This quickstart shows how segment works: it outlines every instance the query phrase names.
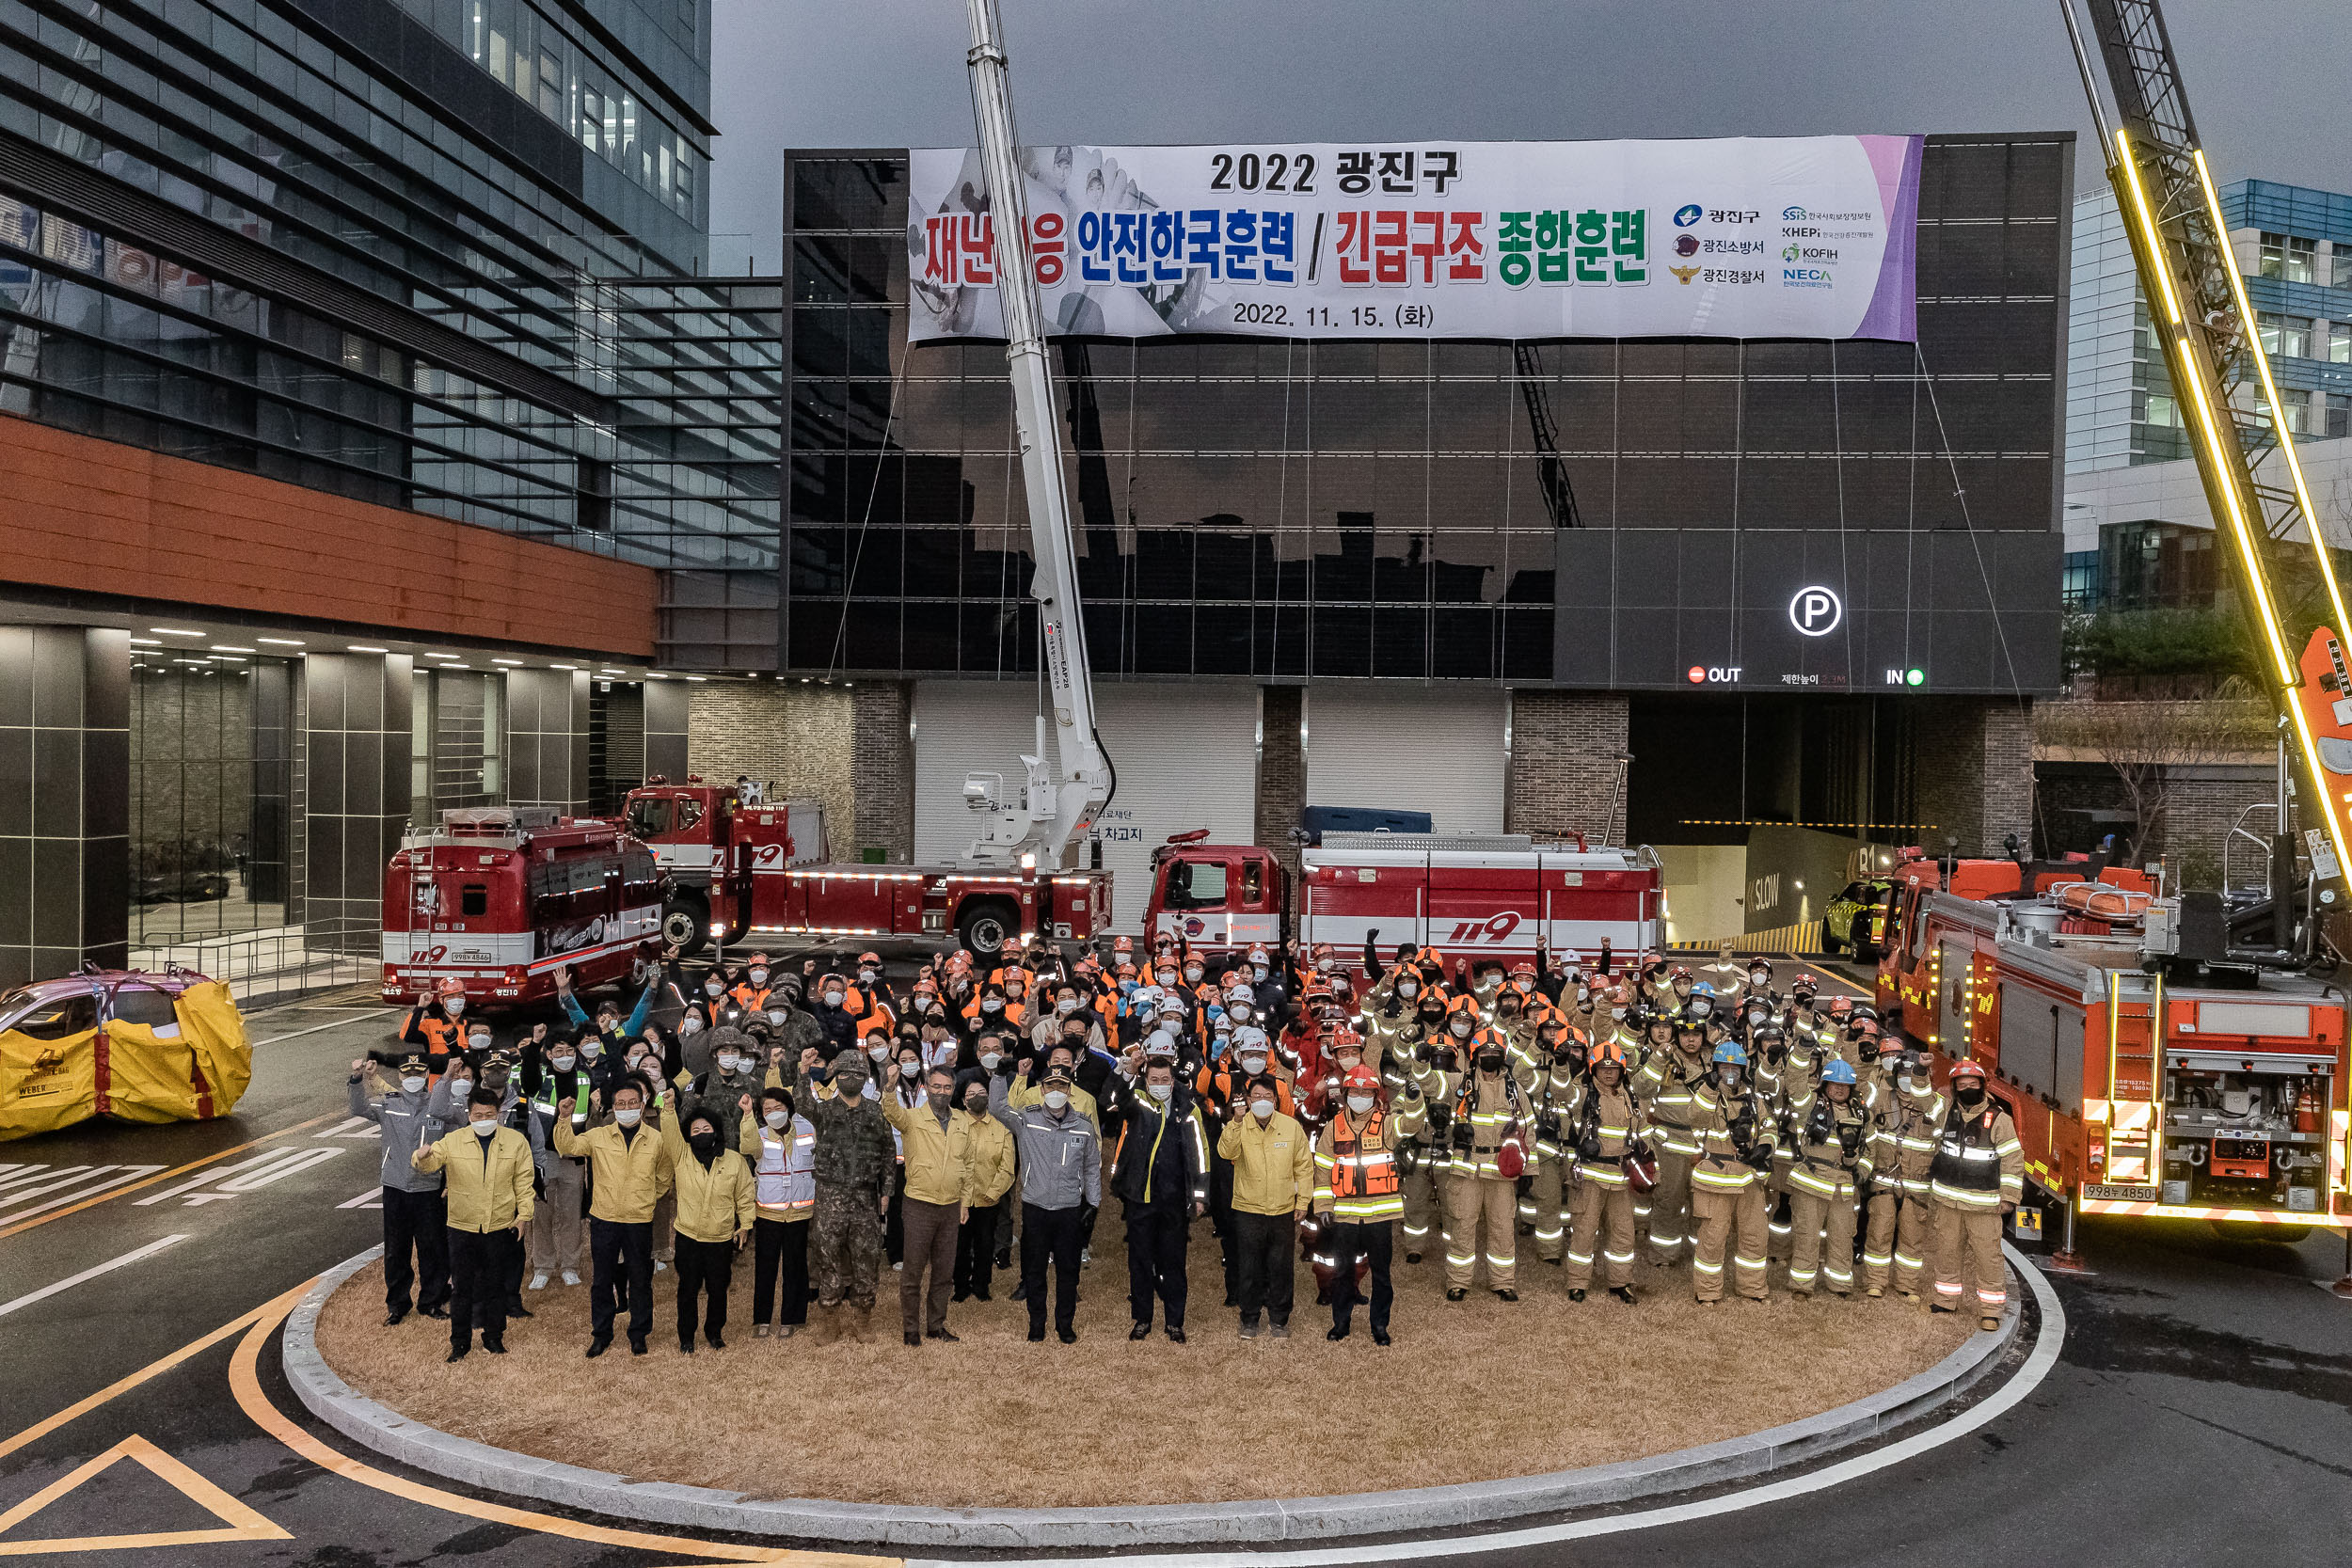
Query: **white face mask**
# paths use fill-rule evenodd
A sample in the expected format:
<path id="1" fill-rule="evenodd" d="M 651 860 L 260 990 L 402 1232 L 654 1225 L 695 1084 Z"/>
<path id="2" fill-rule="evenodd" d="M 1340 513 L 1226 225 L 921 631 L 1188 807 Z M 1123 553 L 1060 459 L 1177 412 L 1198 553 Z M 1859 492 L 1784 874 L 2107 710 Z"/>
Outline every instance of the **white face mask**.
<path id="1" fill-rule="evenodd" d="M 1333 967 L 1333 960 L 1327 957 L 1317 958 L 1316 967 L 1318 972 L 1327 974 Z"/>
<path id="2" fill-rule="evenodd" d="M 878 1045 L 869 1048 L 867 1053 L 870 1058 L 878 1063 L 883 1061 L 888 1054 L 888 1046 Z"/>
<path id="3" fill-rule="evenodd" d="M 619 1108 L 614 1112 L 615 1121 L 622 1127 L 633 1127 L 638 1125 L 642 1117 L 642 1111 L 636 1108 Z"/>
<path id="4" fill-rule="evenodd" d="M 1058 999 L 1056 1004 L 1057 1014 L 1065 1016 L 1075 1011 L 1080 1004 L 1077 998 L 1065 996 Z"/>
<path id="5" fill-rule="evenodd" d="M 469 1080 L 456 1079 L 450 1082 L 447 1086 L 450 1096 L 453 1101 L 462 1103 L 473 1088 Z"/>
<path id="6" fill-rule="evenodd" d="M 679 1029 L 682 1036 L 690 1037 L 700 1032 L 703 1027 L 702 1020 L 696 1016 L 690 1014 L 681 1019 Z"/>
<path id="7" fill-rule="evenodd" d="M 399 1081 L 404 1091 L 414 1093 L 421 1091 L 425 1088 L 428 1081 L 425 1075 L 403 1075 Z"/>
<path id="8" fill-rule="evenodd" d="M 786 1124 L 787 1117 L 785 1112 L 778 1110 L 771 1110 L 765 1113 L 763 1118 L 767 1126 L 772 1130 L 780 1129 Z"/>
<path id="9" fill-rule="evenodd" d="M 597 1059 L 602 1053 L 602 1046 L 592 1039 L 581 1047 L 582 1053 L 586 1059 L 592 1062 Z"/>
<path id="10" fill-rule="evenodd" d="M 469 1049 L 478 1052 L 487 1052 L 492 1042 L 492 1035 L 486 1030 L 481 1030 L 469 1034 L 468 1041 Z"/>
<path id="11" fill-rule="evenodd" d="M 1269 968 L 1265 965 L 1253 965 L 1253 977 L 1257 980 L 1262 982 L 1267 979 L 1269 975 Z"/>
<path id="12" fill-rule="evenodd" d="M 574 1069 L 577 1058 L 570 1053 L 551 1058 L 551 1065 L 556 1072 L 570 1072 Z"/>
<path id="13" fill-rule="evenodd" d="M 724 1073 L 732 1073 L 737 1069 L 739 1058 L 733 1053 L 720 1053 L 716 1059 L 719 1070 Z"/>
<path id="14" fill-rule="evenodd" d="M 982 1011 L 993 1013 L 1001 1010 L 1004 1005 L 1002 999 L 994 997 L 983 998 L 981 1004 Z"/>
<path id="15" fill-rule="evenodd" d="M 780 1007 L 768 1009 L 767 1017 L 771 1025 L 782 1026 L 787 1022 L 787 1010 Z"/>
<path id="16" fill-rule="evenodd" d="M 1400 997 L 1409 1000 L 1417 995 L 1420 988 L 1416 981 L 1406 980 L 1399 983 L 1397 990 Z"/>
<path id="17" fill-rule="evenodd" d="M 1250 1019 L 1252 1010 L 1248 1004 L 1237 1001 L 1228 1005 L 1228 1017 L 1234 1024 L 1247 1023 Z"/>
<path id="18" fill-rule="evenodd" d="M 723 989 L 721 982 L 715 978 L 706 982 L 706 994 L 715 997 L 721 994 Z"/>
<path id="19" fill-rule="evenodd" d="M 879 972 L 871 968 L 861 968 L 858 972 L 859 979 L 863 982 L 870 984 L 876 980 Z"/>
<path id="20" fill-rule="evenodd" d="M 1184 972 L 1185 979 L 1189 982 L 1197 983 L 1201 979 L 1204 974 L 1204 966 L 1195 964 L 1186 966 Z"/>
<path id="21" fill-rule="evenodd" d="M 1149 1084 L 1146 1091 L 1154 1101 L 1164 1102 L 1169 1100 L 1172 1093 L 1172 1084 Z"/>
<path id="22" fill-rule="evenodd" d="M 763 967 L 755 967 L 749 971 L 749 979 L 755 985 L 764 985 L 768 978 L 768 970 Z"/>
<path id="23" fill-rule="evenodd" d="M 828 990 L 823 995 L 823 1005 L 829 1007 L 838 1008 L 842 1006 L 847 992 Z"/>
<path id="24" fill-rule="evenodd" d="M 1244 1071 L 1249 1075 L 1254 1076 L 1263 1071 L 1266 1065 L 1266 1058 L 1262 1054 L 1245 1054 L 1241 1059 Z"/>
<path id="25" fill-rule="evenodd" d="M 1044 1104 L 1049 1110 L 1059 1112 L 1068 1106 L 1070 1096 L 1060 1089 L 1051 1089 L 1044 1092 L 1042 1099 Z"/>
<path id="26" fill-rule="evenodd" d="M 1180 1020 L 1174 1017 L 1167 1017 L 1160 1020 L 1157 1026 L 1159 1031 L 1172 1038 L 1180 1035 L 1182 1026 Z"/>
<path id="27" fill-rule="evenodd" d="M 487 1138 L 493 1135 L 498 1129 L 499 1123 L 495 1118 L 476 1119 L 469 1124 L 472 1132 L 480 1138 Z"/>
<path id="28" fill-rule="evenodd" d="M 1263 1099 L 1253 1099 L 1250 1103 L 1251 1113 L 1263 1121 L 1269 1119 L 1274 1113 L 1276 1106 L 1276 1101 Z"/>
<path id="29" fill-rule="evenodd" d="M 1456 1038 L 1467 1038 L 1471 1033 L 1471 1023 L 1467 1018 L 1456 1018 L 1450 1026 L 1451 1032 Z"/>
<path id="30" fill-rule="evenodd" d="M 465 1010 L 466 1004 L 464 997 L 451 997 L 444 1000 L 444 1009 L 448 1016 L 454 1018 L 461 1016 Z"/>
<path id="31" fill-rule="evenodd" d="M 1002 1058 L 999 1053 L 992 1052 L 982 1053 L 979 1057 L 980 1063 L 984 1069 L 992 1072 L 995 1069 Z"/>
<path id="32" fill-rule="evenodd" d="M 1347 1097 L 1347 1105 L 1351 1113 L 1360 1116 L 1370 1112 L 1375 1103 L 1375 1097 L 1368 1095 L 1351 1095 Z"/>

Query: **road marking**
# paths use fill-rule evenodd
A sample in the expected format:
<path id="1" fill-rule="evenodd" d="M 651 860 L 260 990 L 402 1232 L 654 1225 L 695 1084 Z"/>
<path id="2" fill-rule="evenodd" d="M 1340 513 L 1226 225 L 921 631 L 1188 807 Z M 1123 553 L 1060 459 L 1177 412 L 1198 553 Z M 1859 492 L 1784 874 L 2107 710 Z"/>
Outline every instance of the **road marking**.
<path id="1" fill-rule="evenodd" d="M 220 1342 L 269 1314 L 273 1323 L 291 1311 L 315 1281 L 309 1281 L 226 1323 L 89 1396 L 0 1442 L 1 1459 Z"/>
<path id="2" fill-rule="evenodd" d="M 91 1537 L 57 1538 L 0 1542 L 0 1557 L 215 1543 L 294 1539 L 290 1533 L 141 1436 L 135 1433 L 0 1515 L 0 1534 L 127 1457 L 223 1521 L 220 1528 Z"/>
<path id="3" fill-rule="evenodd" d="M 1911 1437 L 1822 1469 L 1695 1502 L 1534 1528 L 1442 1539 L 1288 1550 L 1270 1548 L 1246 1551 L 995 1560 L 991 1568 L 1072 1568 L 1083 1562 L 1131 1568 L 1344 1568 L 1362 1563 L 1511 1553 L 1569 1541 L 1613 1535 L 1707 1519 L 1822 1491 L 1929 1452 L 1989 1423 L 2030 1396 L 2058 1363 L 2067 1325 L 2062 1307 L 2043 1275 L 2006 1242 L 2002 1249 L 2035 1297 L 2042 1315 L 2041 1330 L 2025 1365 L 2003 1386 L 1976 1406 Z M 952 1560 L 909 1559 L 904 1568 L 970 1568 Z"/>
<path id="4" fill-rule="evenodd" d="M 183 1234 L 173 1234 L 59 1281 L 0 1305 L 0 1316 L 4 1316 L 115 1270 L 161 1252 L 189 1238 Z"/>
<path id="5" fill-rule="evenodd" d="M 199 1206 L 260 1189 L 347 1152 L 341 1148 L 299 1147 L 263 1151 L 236 1165 L 208 1171 L 181 1185 L 137 1200 L 134 1206 L 151 1206 L 185 1195 L 185 1206 Z M 220 1181 L 220 1190 L 210 1192 L 195 1191 L 207 1183 Z"/>
<path id="6" fill-rule="evenodd" d="M 896 1557 L 757 1547 L 659 1535 L 590 1524 L 457 1495 L 382 1472 L 328 1446 L 275 1407 L 261 1387 L 257 1371 L 259 1352 L 310 1287 L 305 1286 L 258 1310 L 231 1360 L 230 1381 L 236 1402 L 256 1425 L 301 1457 L 336 1475 L 399 1498 L 478 1519 L 577 1541 L 712 1560 L 788 1565 L 792 1568 L 904 1568 L 904 1560 Z"/>
<path id="7" fill-rule="evenodd" d="M 312 1134 L 314 1140 L 380 1138 L 381 1131 L 376 1122 L 365 1117 L 351 1117 L 336 1127 Z"/>
<path id="8" fill-rule="evenodd" d="M 18 1175 L 0 1184 L 8 1191 L 0 1194 L 0 1210 L 5 1210 L 37 1197 L 70 1187 L 77 1190 L 6 1218 L 20 1219 L 74 1202 L 78 1199 L 134 1180 L 140 1176 L 164 1170 L 162 1164 L 106 1164 L 56 1167 L 32 1166 L 29 1174 Z M 28 1184 L 50 1178 L 47 1185 L 34 1186 Z"/>
<path id="9" fill-rule="evenodd" d="M 335 1028 L 344 1027 L 352 1023 L 364 1021 L 359 1017 L 342 1019 L 274 1037 L 268 1039 L 251 1042 L 255 1048 L 270 1045 Z"/>
<path id="10" fill-rule="evenodd" d="M 274 1139 L 300 1132 L 343 1114 L 330 1112 L 144 1179 L 35 1218 L 22 1218 L 0 1232 L 1 1241 L 35 1227 L 158 1182 L 214 1164 Z"/>
<path id="11" fill-rule="evenodd" d="M 352 1198 L 337 1205 L 338 1210 L 381 1209 L 381 1185 L 366 1188 Z"/>

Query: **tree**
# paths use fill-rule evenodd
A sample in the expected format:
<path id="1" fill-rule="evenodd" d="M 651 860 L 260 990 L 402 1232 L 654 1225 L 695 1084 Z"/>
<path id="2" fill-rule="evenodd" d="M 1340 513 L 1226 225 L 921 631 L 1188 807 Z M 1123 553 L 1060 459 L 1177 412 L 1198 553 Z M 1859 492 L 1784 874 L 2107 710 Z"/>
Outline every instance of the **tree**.
<path id="1" fill-rule="evenodd" d="M 2223 684 L 2231 678 L 2260 679 L 2259 653 L 2241 615 L 2232 607 L 2218 603 L 2210 609 L 2111 610 L 2068 617 L 2064 629 L 2064 656 L 2069 673 L 2091 673 L 2106 680 L 2117 677 L 2188 677 Z"/>
<path id="2" fill-rule="evenodd" d="M 2133 852 L 2142 857 L 2161 840 L 2175 769 L 2262 753 L 2271 746 L 2274 716 L 2267 702 L 2244 695 L 2245 682 L 2233 680 L 2213 700 L 2199 702 L 2061 702 L 2038 705 L 2034 716 L 2037 749 L 2073 751 L 2104 763 L 2114 770 L 2134 817 Z"/>

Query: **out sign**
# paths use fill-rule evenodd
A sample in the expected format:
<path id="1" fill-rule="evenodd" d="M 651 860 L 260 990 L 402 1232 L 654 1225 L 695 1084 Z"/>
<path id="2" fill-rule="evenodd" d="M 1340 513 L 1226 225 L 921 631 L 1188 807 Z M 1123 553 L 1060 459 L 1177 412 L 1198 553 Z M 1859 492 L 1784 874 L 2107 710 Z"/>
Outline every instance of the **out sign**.
<path id="1" fill-rule="evenodd" d="M 1792 626 L 1804 636 L 1820 637 L 1831 634 L 1843 621 L 1843 602 L 1833 589 L 1818 585 L 1801 588 L 1788 604 L 1788 617 Z"/>

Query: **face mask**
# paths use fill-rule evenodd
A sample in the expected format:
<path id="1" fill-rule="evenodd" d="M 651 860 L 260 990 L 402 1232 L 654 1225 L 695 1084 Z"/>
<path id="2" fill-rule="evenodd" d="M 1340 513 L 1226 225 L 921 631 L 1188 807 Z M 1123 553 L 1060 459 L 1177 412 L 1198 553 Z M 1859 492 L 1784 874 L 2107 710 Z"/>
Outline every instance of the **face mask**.
<path id="1" fill-rule="evenodd" d="M 1454 1021 L 1451 1026 L 1451 1032 L 1456 1038 L 1466 1038 L 1472 1033 L 1470 1022 L 1464 1017 Z"/>
<path id="2" fill-rule="evenodd" d="M 1339 1054 L 1336 1059 L 1339 1071 L 1343 1074 L 1360 1064 L 1360 1054 L 1352 1052 Z"/>
<path id="3" fill-rule="evenodd" d="M 976 1117 L 985 1116 L 989 1110 L 986 1098 L 975 1095 L 967 1098 L 965 1105 L 968 1114 Z"/>
<path id="4" fill-rule="evenodd" d="M 1481 1052 L 1476 1058 L 1477 1068 L 1483 1072 L 1492 1073 L 1500 1070 L 1503 1064 L 1503 1058 L 1500 1053 L 1490 1052 Z"/>
<path id="5" fill-rule="evenodd" d="M 876 980 L 879 972 L 871 968 L 861 968 L 858 972 L 860 980 L 865 983 L 870 984 Z"/>
<path id="6" fill-rule="evenodd" d="M 907 1059 L 900 1062 L 900 1071 L 902 1079 L 912 1082 L 917 1080 L 922 1072 L 920 1060 Z"/>
<path id="7" fill-rule="evenodd" d="M 1247 1023 L 1252 1016 L 1252 1010 L 1247 1003 L 1235 1002 L 1228 1006 L 1228 1017 L 1236 1024 Z"/>
<path id="8" fill-rule="evenodd" d="M 871 1059 L 879 1063 L 884 1060 L 888 1054 L 888 1048 L 884 1046 L 876 1046 L 868 1048 L 867 1053 Z"/>
<path id="9" fill-rule="evenodd" d="M 937 1090 L 927 1092 L 928 1101 L 934 1112 L 944 1112 L 950 1108 L 953 1097 L 950 1090 Z"/>
<path id="10" fill-rule="evenodd" d="M 469 1080 L 454 1079 L 448 1084 L 448 1091 L 453 1101 L 463 1103 L 473 1086 Z"/>
<path id="11" fill-rule="evenodd" d="M 1173 989 L 1177 982 L 1176 972 L 1171 969 L 1158 972 L 1157 982 L 1162 989 Z"/>
<path id="12" fill-rule="evenodd" d="M 705 1132 L 691 1135 L 689 1141 L 691 1148 L 695 1155 L 707 1163 L 716 1155 L 719 1142 L 716 1132 Z"/>
<path id="13" fill-rule="evenodd" d="M 993 1072 L 1002 1059 L 999 1053 L 991 1052 L 980 1054 L 979 1061 L 984 1069 L 989 1071 Z"/>
<path id="14" fill-rule="evenodd" d="M 739 1065 L 739 1057 L 732 1052 L 717 1055 L 716 1064 L 720 1071 L 729 1073 L 734 1072 Z"/>
<path id="15" fill-rule="evenodd" d="M 1327 957 L 1320 958 L 1316 961 L 1316 968 L 1319 973 L 1328 974 L 1333 967 L 1333 960 Z"/>
<path id="16" fill-rule="evenodd" d="M 1612 1006 L 1611 1013 L 1613 1020 L 1621 1020 L 1626 1017 L 1628 1009 L 1622 1006 Z"/>
<path id="17" fill-rule="evenodd" d="M 1077 997 L 1066 996 L 1057 999 L 1056 1009 L 1058 1015 L 1066 1016 L 1075 1011 L 1080 1004 Z"/>
<path id="18" fill-rule="evenodd" d="M 635 1108 L 620 1108 L 615 1111 L 614 1116 L 616 1123 L 625 1128 L 637 1126 L 642 1118 L 642 1111 Z"/>
<path id="19" fill-rule="evenodd" d="M 983 999 L 981 1006 L 983 1011 L 993 1013 L 1000 1011 L 1004 1005 L 1003 999 L 994 997 L 988 997 Z"/>
<path id="20" fill-rule="evenodd" d="M 469 1124 L 472 1132 L 479 1137 L 486 1139 L 494 1134 L 498 1129 L 499 1123 L 495 1118 L 476 1119 Z"/>
<path id="21" fill-rule="evenodd" d="M 1254 1076 L 1263 1071 L 1266 1065 L 1266 1058 L 1262 1053 L 1246 1053 L 1240 1060 L 1245 1072 L 1250 1076 Z"/>
<path id="22" fill-rule="evenodd" d="M 461 1017 L 467 1006 L 462 996 L 446 999 L 443 1005 L 446 1014 L 453 1018 Z"/>
<path id="23" fill-rule="evenodd" d="M 1769 975 L 1761 971 L 1751 972 L 1750 981 L 1752 986 L 1760 988 L 1769 983 Z"/>
<path id="24" fill-rule="evenodd" d="M 1158 1031 L 1172 1038 L 1179 1035 L 1182 1027 L 1180 1020 L 1173 1017 L 1160 1019 L 1157 1025 Z"/>
<path id="25" fill-rule="evenodd" d="M 1410 1000 L 1418 994 L 1419 987 L 1417 982 L 1407 980 L 1400 982 L 1397 988 L 1398 994 L 1404 999 Z"/>
<path id="26" fill-rule="evenodd" d="M 1961 1103 L 1972 1107 L 1981 1102 L 1985 1098 L 1985 1091 L 1979 1084 L 1958 1089 L 1956 1096 Z"/>
<path id="27" fill-rule="evenodd" d="M 781 1129 L 787 1122 L 788 1118 L 786 1113 L 780 1110 L 771 1110 L 765 1113 L 763 1118 L 767 1126 L 772 1130 Z"/>
<path id="28" fill-rule="evenodd" d="M 1198 983 L 1204 974 L 1204 967 L 1197 964 L 1186 966 L 1184 972 L 1185 979 L 1189 982 Z"/>
<path id="29" fill-rule="evenodd" d="M 617 1030 L 620 1022 L 617 1013 L 599 1013 L 596 1025 L 599 1031 L 608 1033 Z"/>
<path id="30" fill-rule="evenodd" d="M 570 1072 L 574 1069 L 577 1059 L 575 1055 L 567 1053 L 551 1058 L 551 1065 L 556 1072 Z"/>
<path id="31" fill-rule="evenodd" d="M 862 1099 L 866 1082 L 862 1073 L 850 1073 L 836 1068 L 833 1081 L 836 1093 L 844 1100 Z"/>
<path id="32" fill-rule="evenodd" d="M 476 1052 L 486 1052 L 490 1048 L 492 1037 L 489 1030 L 484 1029 L 469 1034 L 468 1041 L 469 1048 Z"/>
<path id="33" fill-rule="evenodd" d="M 425 1088 L 428 1081 L 425 1075 L 403 1075 L 400 1081 L 402 1088 L 405 1091 L 411 1093 L 421 1092 Z"/>
<path id="34" fill-rule="evenodd" d="M 1258 981 L 1265 981 L 1269 976 L 1269 970 L 1267 965 L 1253 965 L 1253 977 Z"/>
<path id="35" fill-rule="evenodd" d="M 1044 1092 L 1042 1098 L 1044 1105 L 1050 1110 L 1059 1112 L 1068 1106 L 1070 1096 L 1060 1089 L 1052 1089 Z"/>
<path id="36" fill-rule="evenodd" d="M 601 1045 L 592 1040 L 580 1047 L 584 1057 L 592 1063 L 603 1054 Z"/>
<path id="37" fill-rule="evenodd" d="M 1172 1093 L 1172 1085 L 1165 1084 L 1152 1084 L 1147 1085 L 1147 1092 L 1154 1101 L 1164 1102 L 1169 1100 Z"/>
<path id="38" fill-rule="evenodd" d="M 769 971 L 763 967 L 755 967 L 749 971 L 749 978 L 754 985 L 764 985 L 767 981 Z"/>
<path id="39" fill-rule="evenodd" d="M 715 978 L 706 983 L 706 991 L 707 995 L 714 997 L 722 994 L 723 989 L 722 983 Z"/>
<path id="40" fill-rule="evenodd" d="M 1368 1095 L 1349 1095 L 1346 1100 L 1350 1113 L 1360 1116 L 1372 1111 L 1375 1097 Z"/>
<path id="41" fill-rule="evenodd" d="M 681 1036 L 690 1037 L 703 1030 L 703 1021 L 697 1016 L 690 1014 L 681 1019 L 679 1029 Z"/>
<path id="42" fill-rule="evenodd" d="M 1253 1115 L 1263 1121 L 1270 1119 L 1276 1108 L 1276 1101 L 1268 1099 L 1253 1099 L 1250 1103 L 1250 1108 Z"/>

